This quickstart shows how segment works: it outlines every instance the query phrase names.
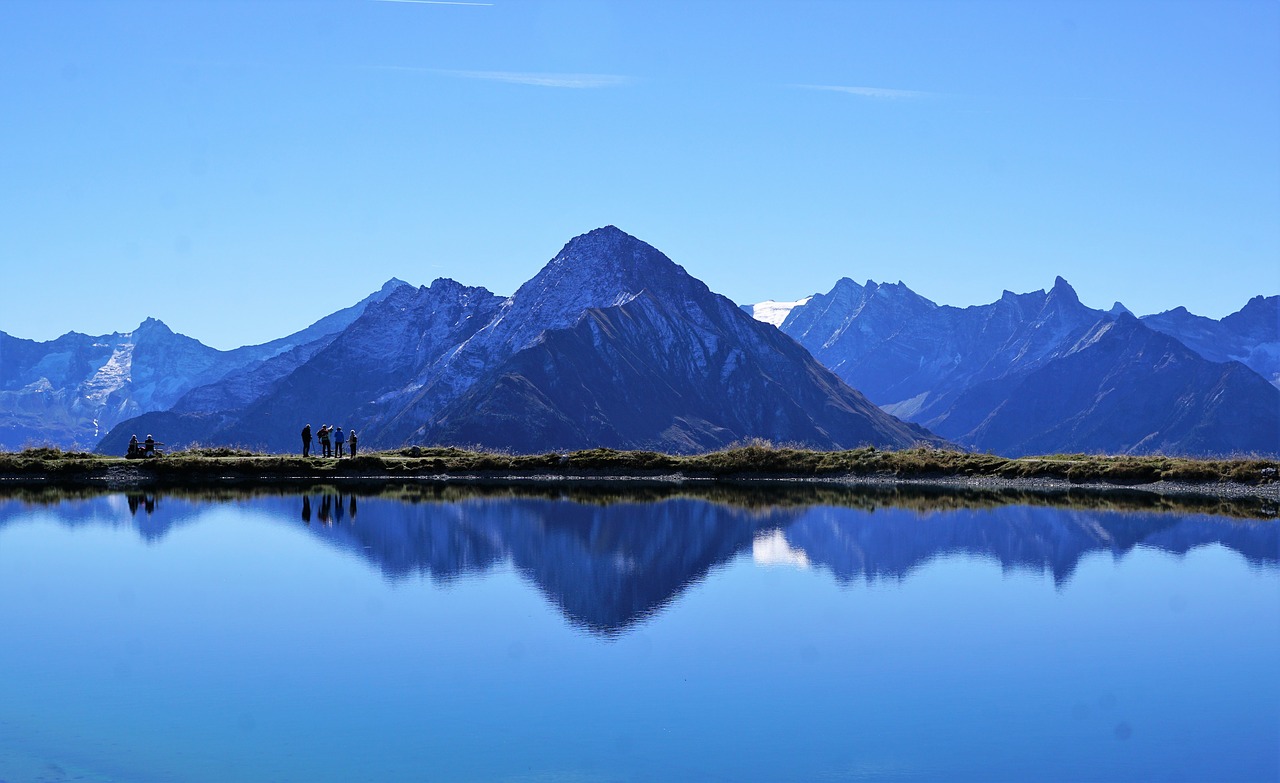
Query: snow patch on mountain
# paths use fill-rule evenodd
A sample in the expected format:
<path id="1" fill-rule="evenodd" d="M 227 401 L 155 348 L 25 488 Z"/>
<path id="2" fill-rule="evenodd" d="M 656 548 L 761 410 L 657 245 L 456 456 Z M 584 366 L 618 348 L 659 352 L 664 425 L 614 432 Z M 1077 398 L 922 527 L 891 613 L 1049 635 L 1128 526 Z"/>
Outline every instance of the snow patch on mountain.
<path id="1" fill-rule="evenodd" d="M 780 328 L 787 317 L 794 308 L 805 305 L 814 297 L 810 296 L 797 301 L 787 302 L 779 302 L 772 300 L 768 300 L 751 305 L 742 306 L 747 313 L 757 320 Z"/>
<path id="2" fill-rule="evenodd" d="M 82 385 L 80 390 L 84 398 L 93 404 L 102 405 L 110 395 L 121 390 L 130 382 L 134 344 L 131 339 L 113 346 L 111 357 Z M 123 335 L 127 340 L 131 334 Z"/>

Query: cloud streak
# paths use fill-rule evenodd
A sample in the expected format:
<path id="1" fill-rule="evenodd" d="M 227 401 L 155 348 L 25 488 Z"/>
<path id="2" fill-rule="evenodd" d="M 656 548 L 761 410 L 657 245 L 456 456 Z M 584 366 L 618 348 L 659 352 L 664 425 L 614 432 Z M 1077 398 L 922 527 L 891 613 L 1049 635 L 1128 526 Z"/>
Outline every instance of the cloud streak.
<path id="1" fill-rule="evenodd" d="M 882 100 L 908 100 L 925 99 L 939 97 L 937 93 L 918 91 L 860 86 L 816 85 L 799 84 L 791 86 L 797 89 L 836 92 L 867 98 Z"/>
<path id="2" fill-rule="evenodd" d="M 411 66 L 389 65 L 368 65 L 359 67 L 370 70 L 397 71 L 434 74 L 460 78 L 494 81 L 515 84 L 557 88 L 588 89 L 622 86 L 634 83 L 635 79 L 629 76 L 605 74 L 586 74 L 531 72 L 479 71 L 436 69 Z"/>
<path id="3" fill-rule="evenodd" d="M 546 87 L 585 89 L 612 87 L 627 85 L 634 81 L 631 77 L 605 74 L 587 74 L 487 71 L 431 70 L 429 72 L 461 78 L 494 81 L 506 83 Z"/>
<path id="4" fill-rule="evenodd" d="M 468 6 L 492 7 L 495 3 L 485 2 L 469 2 L 461 0 L 371 0 L 377 2 L 386 2 L 416 4 L 435 5 Z"/>

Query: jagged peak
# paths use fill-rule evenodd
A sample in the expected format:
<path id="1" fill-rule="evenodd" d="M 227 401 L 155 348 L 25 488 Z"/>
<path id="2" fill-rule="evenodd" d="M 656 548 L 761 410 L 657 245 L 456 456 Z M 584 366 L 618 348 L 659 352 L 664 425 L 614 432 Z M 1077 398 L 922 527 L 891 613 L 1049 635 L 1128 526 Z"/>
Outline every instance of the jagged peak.
<path id="1" fill-rule="evenodd" d="M 607 251 L 613 251 L 630 246 L 636 249 L 642 249 L 655 253 L 660 252 L 648 244 L 612 225 L 608 225 L 587 232 L 571 239 L 562 249 L 556 258 L 568 255 L 579 255 L 585 253 Z"/>
<path id="2" fill-rule="evenodd" d="M 1224 317 L 1221 323 L 1235 330 L 1244 329 L 1254 333 L 1259 339 L 1274 340 L 1280 333 L 1280 296 L 1269 296 L 1257 295 L 1250 299 L 1240 310 Z"/>
<path id="3" fill-rule="evenodd" d="M 162 321 L 153 317 L 147 316 L 131 334 L 173 334 L 172 330 Z"/>
<path id="4" fill-rule="evenodd" d="M 1081 304 L 1077 294 L 1073 287 L 1061 276 L 1056 276 L 1053 287 L 1047 294 L 1046 304 L 1052 303 L 1059 305 L 1079 305 Z"/>
<path id="5" fill-rule="evenodd" d="M 1133 315 L 1132 311 L 1119 301 L 1115 301 L 1112 306 L 1107 312 L 1114 316 L 1119 316 L 1123 314 Z"/>
<path id="6" fill-rule="evenodd" d="M 1239 312 L 1259 310 L 1269 307 L 1273 308 L 1280 307 L 1280 295 L 1265 296 L 1260 294 L 1249 299 Z"/>
<path id="7" fill-rule="evenodd" d="M 832 303 L 857 301 L 862 299 L 867 293 L 867 288 L 848 277 L 840 277 L 826 294 L 816 294 L 814 300 L 819 303 L 825 303 L 828 307 Z"/>
<path id="8" fill-rule="evenodd" d="M 431 301 L 438 301 L 442 299 L 465 299 L 477 296 L 486 297 L 496 296 L 487 289 L 479 286 L 469 286 L 447 277 L 442 277 L 434 279 L 431 284 L 418 287 L 409 286 L 396 289 L 385 299 L 395 307 L 410 306 L 412 302 Z"/>
<path id="9" fill-rule="evenodd" d="M 1066 279 L 1061 276 L 1056 276 L 1053 286 L 1049 293 L 1058 293 L 1062 295 L 1068 294 L 1074 298 L 1076 296 L 1076 292 Z"/>
<path id="10" fill-rule="evenodd" d="M 1034 312 L 1045 304 L 1047 300 L 1047 293 L 1042 289 L 1019 294 L 1009 290 L 1003 290 L 1000 298 L 989 304 L 975 305 L 970 307 L 982 308 L 995 307 L 993 308 L 1007 309 L 1011 308 L 1020 313 L 1027 314 Z"/>
<path id="11" fill-rule="evenodd" d="M 455 291 L 473 289 L 478 287 L 465 285 L 451 278 L 445 277 L 439 277 L 432 281 L 431 285 L 424 288 L 433 291 Z"/>
<path id="12" fill-rule="evenodd" d="M 516 298 L 529 291 L 547 291 L 552 289 L 589 290 L 598 295 L 608 292 L 635 294 L 648 287 L 662 287 L 664 282 L 676 278 L 694 280 L 686 271 L 654 247 L 610 225 L 590 231 L 570 240 L 542 270 L 517 291 Z"/>
<path id="13" fill-rule="evenodd" d="M 826 296 L 843 292 L 856 293 L 860 293 L 864 290 L 863 286 L 851 278 L 843 278 L 836 280 L 836 284 L 832 286 Z"/>
<path id="14" fill-rule="evenodd" d="M 379 290 L 381 292 L 389 292 L 404 286 L 412 286 L 405 281 L 395 277 L 393 277 L 383 284 Z"/>

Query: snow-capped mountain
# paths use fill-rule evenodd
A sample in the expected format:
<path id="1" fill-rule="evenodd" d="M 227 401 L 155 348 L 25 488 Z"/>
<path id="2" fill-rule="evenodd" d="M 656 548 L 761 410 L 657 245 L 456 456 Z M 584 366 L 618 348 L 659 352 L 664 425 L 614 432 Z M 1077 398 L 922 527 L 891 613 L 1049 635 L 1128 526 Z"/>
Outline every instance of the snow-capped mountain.
<path id="1" fill-rule="evenodd" d="M 414 294 L 401 293 L 368 310 L 345 331 L 246 406 L 213 412 L 191 408 L 142 418 L 104 439 L 101 449 L 112 452 L 134 431 L 166 430 L 171 444 L 197 439 L 295 451 L 302 423 L 333 423 L 357 428 L 365 445 L 387 447 L 411 443 L 459 443 L 528 451 L 605 446 L 690 451 L 754 436 L 824 447 L 860 445 L 898 446 L 937 441 L 930 433 L 889 416 L 826 370 L 793 341 L 753 319 L 655 249 L 611 226 L 572 239 L 541 271 L 506 299 L 444 279 Z"/>
<path id="2" fill-rule="evenodd" d="M 899 284 L 859 284 L 844 278 L 829 292 L 792 309 L 781 327 L 836 373 L 887 410 L 961 444 L 1008 455 L 1065 451 L 1152 452 L 1203 454 L 1280 451 L 1280 398 L 1244 366 L 1219 364 L 1148 328 L 1118 302 L 1109 312 L 1084 307 L 1069 284 L 1059 276 L 1051 290 L 1018 295 L 1007 291 L 993 304 L 964 308 L 937 305 Z M 1222 323 L 1201 319 L 1219 332 L 1248 335 L 1228 344 L 1247 354 L 1246 345 L 1261 346 L 1251 356 L 1267 354 L 1265 319 L 1255 315 L 1268 300 L 1256 299 L 1246 317 L 1229 316 Z M 1167 324 L 1178 320 L 1155 315 Z"/>
<path id="3" fill-rule="evenodd" d="M 172 331 L 160 321 L 150 317 L 132 331 L 94 337 L 73 332 L 44 343 L 14 338 L 0 331 L 0 448 L 15 449 L 31 443 L 91 449 L 115 424 L 146 412 L 170 408 L 190 391 L 233 374 L 246 373 L 261 364 L 296 351 L 314 351 L 352 323 L 368 304 L 407 284 L 394 279 L 365 300 L 329 316 L 296 333 L 264 344 L 220 351 Z"/>

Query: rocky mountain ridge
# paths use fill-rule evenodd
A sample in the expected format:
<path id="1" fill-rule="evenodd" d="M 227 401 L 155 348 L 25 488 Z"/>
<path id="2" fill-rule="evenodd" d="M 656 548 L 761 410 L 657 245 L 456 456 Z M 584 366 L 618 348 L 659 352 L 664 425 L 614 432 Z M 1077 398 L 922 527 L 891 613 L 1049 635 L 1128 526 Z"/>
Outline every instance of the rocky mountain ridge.
<path id="1" fill-rule="evenodd" d="M 1204 456 L 1280 452 L 1280 390 L 1234 358 L 1243 357 L 1265 370 L 1275 346 L 1280 297 L 1256 297 L 1244 310 L 1217 322 L 1190 316 L 1182 309 L 1138 320 L 1119 302 L 1106 311 L 1085 307 L 1068 283 L 1059 276 L 1051 289 L 1022 294 L 1007 291 L 992 304 L 961 308 L 934 304 L 901 284 L 856 283 L 847 278 L 791 310 L 779 328 L 810 350 L 819 360 L 888 411 L 968 447 L 1012 456 L 1052 452 L 1172 453 Z"/>

